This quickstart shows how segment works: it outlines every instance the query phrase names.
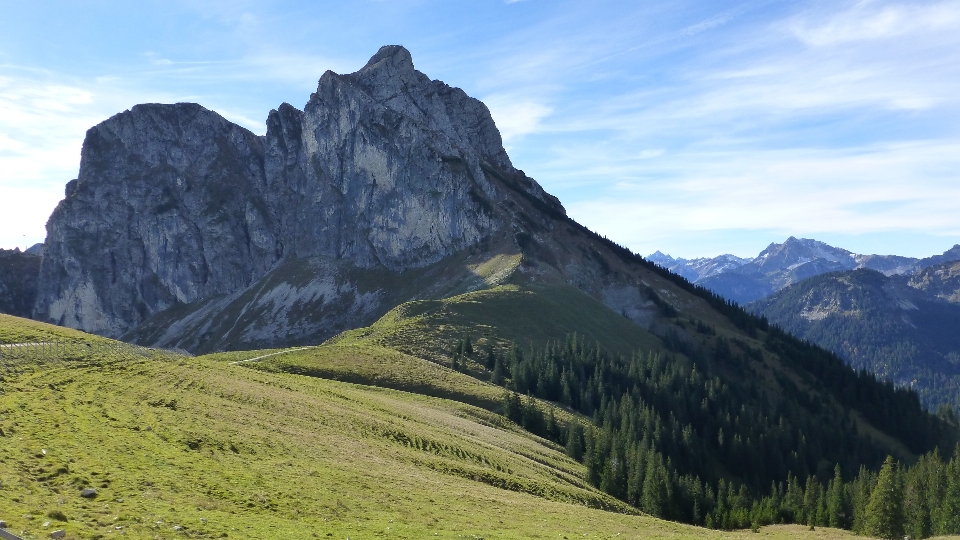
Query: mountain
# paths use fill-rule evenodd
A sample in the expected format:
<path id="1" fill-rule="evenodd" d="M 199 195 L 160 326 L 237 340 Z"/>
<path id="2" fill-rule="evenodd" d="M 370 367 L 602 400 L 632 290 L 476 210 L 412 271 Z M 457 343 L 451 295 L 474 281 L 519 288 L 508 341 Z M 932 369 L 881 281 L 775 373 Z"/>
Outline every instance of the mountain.
<path id="1" fill-rule="evenodd" d="M 649 261 L 657 264 L 693 282 L 722 273 L 732 271 L 751 260 L 726 254 L 711 258 L 699 258 L 690 260 L 681 258 L 677 259 L 658 251 L 646 257 Z"/>
<path id="2" fill-rule="evenodd" d="M 26 251 L 22 252 L 17 248 L 10 250 L 0 249 L 0 313 L 24 317 L 30 316 L 37 295 L 39 270 L 42 258 L 42 252 L 36 245 Z"/>
<path id="3" fill-rule="evenodd" d="M 89 130 L 83 145 L 79 178 L 67 184 L 66 196 L 48 221 L 47 252 L 41 270 L 35 318 L 106 335 L 198 350 L 284 343 L 316 343 L 343 330 L 371 322 L 397 303 L 418 296 L 432 297 L 486 285 L 470 268 L 498 255 L 518 255 L 521 245 L 536 250 L 539 236 L 565 217 L 561 204 L 510 163 L 490 114 L 482 103 L 415 70 L 408 50 L 394 46 L 382 48 L 360 71 L 346 76 L 327 71 L 302 112 L 286 103 L 270 113 L 265 137 L 259 137 L 196 104 L 139 105 Z M 446 274 L 450 257 L 460 257 L 460 270 Z"/>
<path id="4" fill-rule="evenodd" d="M 554 445 L 563 444 L 584 469 L 585 485 L 653 515 L 719 527 L 742 527 L 748 511 L 772 485 L 812 477 L 826 483 L 839 463 L 850 481 L 861 467 L 876 471 L 888 453 L 907 463 L 937 447 L 952 448 L 957 425 L 923 411 L 916 394 L 851 370 L 835 355 L 797 339 L 713 293 L 671 273 L 569 219 L 560 203 L 510 163 L 485 105 L 416 71 L 405 48 L 383 47 L 360 71 L 345 76 L 326 72 L 302 112 L 285 104 L 269 115 L 266 135 L 260 138 L 196 104 L 140 105 L 91 128 L 84 143 L 79 178 L 67 185 L 67 195 L 50 218 L 35 315 L 44 320 L 142 344 L 204 352 L 291 346 L 242 358 L 230 351 L 221 355 L 271 371 L 262 386 L 296 388 L 308 377 L 377 385 L 448 399 L 463 399 L 504 416 Z M 191 407 L 216 413 L 232 400 L 339 426 L 356 437 L 371 432 L 429 454 L 458 455 L 454 461 L 414 460 L 476 481 L 514 487 L 507 459 L 439 443 L 440 436 L 412 438 L 386 418 L 374 425 L 343 426 L 333 411 L 311 416 L 313 398 L 294 408 L 274 407 L 300 397 L 261 389 L 240 395 L 228 389 L 253 383 L 228 377 Z M 190 370 L 206 360 L 176 360 L 170 391 L 205 391 L 207 376 Z M 186 446 L 215 452 L 229 448 L 228 442 L 184 434 Z M 159 369 L 128 377 L 135 386 L 156 379 Z M 487 390 L 482 400 L 462 396 L 480 382 Z M 400 419 L 418 415 L 399 403 L 389 403 Z M 349 453 L 350 459 L 381 461 L 381 454 Z M 291 433 L 300 434 L 303 425 L 283 423 Z M 458 381 L 454 389 L 438 384 L 447 377 Z M 312 448 L 293 447 L 294 456 Z"/>
<path id="5" fill-rule="evenodd" d="M 798 336 L 836 352 L 856 369 L 864 369 L 916 390 L 926 406 L 932 409 L 945 404 L 960 408 L 960 316 L 960 261 L 951 261 L 930 266 L 911 275 L 886 276 L 878 272 L 865 269 L 824 274 L 792 285 L 768 297 L 748 305 L 749 309 Z"/>
<path id="6" fill-rule="evenodd" d="M 907 273 L 914 273 L 929 267 L 941 264 L 942 263 L 960 260 L 960 244 L 959 244 L 946 251 L 941 255 L 937 255 L 922 259 L 915 264 L 911 272 Z"/>
<path id="7" fill-rule="evenodd" d="M 887 275 L 911 274 L 942 261 L 960 260 L 960 244 L 940 255 L 920 260 L 913 258 L 891 255 L 862 255 L 815 240 L 791 237 L 781 244 L 772 243 L 754 259 L 743 259 L 730 255 L 723 255 L 714 258 L 676 259 L 658 252 L 648 257 L 651 261 L 740 304 L 745 304 L 765 297 L 785 287 L 810 277 L 824 273 L 862 268 L 875 270 Z"/>

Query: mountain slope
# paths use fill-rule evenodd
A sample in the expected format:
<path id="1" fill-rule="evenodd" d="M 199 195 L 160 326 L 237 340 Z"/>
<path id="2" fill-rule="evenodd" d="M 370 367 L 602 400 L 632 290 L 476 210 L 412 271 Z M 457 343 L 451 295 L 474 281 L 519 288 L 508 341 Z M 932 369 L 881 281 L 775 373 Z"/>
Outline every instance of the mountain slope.
<path id="1" fill-rule="evenodd" d="M 587 295 L 560 285 L 523 289 L 507 286 L 462 295 L 435 302 L 412 302 L 398 306 L 371 327 L 348 331 L 323 347 L 391 349 L 447 365 L 482 380 L 501 381 L 510 389 L 557 402 L 592 418 L 598 427 L 618 426 L 631 415 L 623 411 L 645 411 L 644 423 L 614 437 L 628 449 L 639 443 L 668 463 L 671 482 L 697 477 L 713 490 L 718 479 L 745 484 L 762 493 L 772 481 L 783 482 L 788 471 L 802 478 L 810 474 L 828 478 L 837 462 L 851 474 L 863 464 L 877 468 L 884 455 L 893 454 L 908 462 L 937 445 L 950 449 L 957 434 L 922 412 L 916 396 L 847 369 L 838 358 L 773 329 L 765 329 L 760 320 L 723 317 L 716 309 L 732 314 L 742 311 L 685 282 L 657 281 L 664 296 L 698 293 L 702 319 L 676 311 L 658 319 L 657 327 L 668 328 L 662 338 L 637 329 Z M 343 368 L 318 367 L 315 353 L 310 350 L 263 360 L 271 369 L 338 379 Z M 690 506 L 695 497 L 685 480 L 672 486 L 676 514 L 665 513 L 673 519 L 702 523 Z M 624 457 L 608 448 L 595 457 L 594 475 Z M 642 502 L 608 484 L 598 476 L 593 483 L 638 506 Z M 583 355 L 574 365 L 550 362 L 571 347 Z M 588 313 L 595 329 L 582 324 L 576 337 L 566 323 Z M 454 360 L 456 344 L 469 337 L 474 352 Z M 649 373 L 647 381 L 630 388 L 637 373 Z M 385 386 L 402 375 L 383 375 Z M 704 500 L 698 506 L 705 511 L 714 503 Z M 621 335 L 637 341 L 623 343 L 615 339 Z M 609 356 L 603 349 L 621 353 Z"/>
<path id="2" fill-rule="evenodd" d="M 917 390 L 926 406 L 934 409 L 943 403 L 960 408 L 960 304 L 960 262 L 953 261 L 927 268 L 911 276 L 887 276 L 867 270 L 826 274 L 802 281 L 748 307 L 796 335 L 834 351 L 857 369 L 864 369 Z"/>
<path id="3" fill-rule="evenodd" d="M 121 535 L 131 538 L 201 538 L 422 537 L 553 538 L 578 536 L 628 538 L 742 538 L 752 533 L 722 533 L 638 515 L 586 484 L 584 467 L 563 455 L 555 445 L 531 435 L 497 415 L 462 403 L 383 388 L 249 369 L 250 364 L 230 365 L 223 356 L 206 358 L 175 357 L 94 359 L 82 364 L 36 364 L 30 371 L 4 372 L 0 397 L 0 490 L 0 515 L 11 531 L 26 537 L 47 536 L 51 530 L 64 529 L 69 538 Z M 803 528 L 764 527 L 763 533 L 774 538 L 849 538 L 849 533 L 823 529 L 814 535 Z M 0 329 L 24 328 L 53 337 L 64 329 L 0 317 Z M 369 360 L 355 354 L 347 364 L 361 365 Z M 87 486 L 97 490 L 91 499 L 79 494 Z M 324 353 L 336 360 L 336 347 Z M 448 371 L 448 378 L 467 377 Z"/>

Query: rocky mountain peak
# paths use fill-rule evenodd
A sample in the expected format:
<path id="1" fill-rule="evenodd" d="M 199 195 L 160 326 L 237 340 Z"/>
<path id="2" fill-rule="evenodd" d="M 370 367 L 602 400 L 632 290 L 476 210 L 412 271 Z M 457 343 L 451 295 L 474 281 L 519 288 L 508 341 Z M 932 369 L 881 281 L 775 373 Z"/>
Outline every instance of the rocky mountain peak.
<path id="1" fill-rule="evenodd" d="M 89 130 L 81 154 L 80 174 L 48 221 L 48 236 L 34 315 L 37 319 L 116 337 L 160 312 L 178 306 L 236 294 L 294 259 L 317 261 L 330 273 L 332 266 L 399 273 L 425 267 L 509 229 L 523 230 L 565 213 L 558 200 L 512 166 L 487 106 L 458 89 L 416 71 L 409 51 L 397 45 L 381 48 L 361 70 L 350 74 L 325 73 L 302 111 L 285 102 L 268 114 L 266 136 L 260 137 L 195 103 L 143 104 L 114 116 Z M 360 292 L 338 285 L 326 294 L 310 293 L 321 310 Z M 350 308 L 368 318 L 379 299 L 355 300 Z M 536 206 L 519 218 L 520 208 Z"/>
<path id="2" fill-rule="evenodd" d="M 415 70 L 411 54 L 405 47 L 398 45 L 387 45 L 380 48 L 377 53 L 373 55 L 362 69 L 356 73 L 360 76 L 368 75 L 377 70 L 386 70 L 385 78 L 392 79 L 402 78 L 404 74 L 413 74 Z"/>

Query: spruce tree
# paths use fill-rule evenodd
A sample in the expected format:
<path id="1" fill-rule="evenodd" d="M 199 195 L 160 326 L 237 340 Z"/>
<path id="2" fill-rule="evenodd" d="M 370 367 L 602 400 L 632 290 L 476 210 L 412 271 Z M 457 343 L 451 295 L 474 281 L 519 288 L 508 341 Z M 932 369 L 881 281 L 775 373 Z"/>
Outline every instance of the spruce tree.
<path id="1" fill-rule="evenodd" d="M 505 368 L 502 360 L 498 356 L 495 360 L 495 364 L 491 378 L 491 382 L 496 385 L 502 385 L 505 381 Z"/>
<path id="2" fill-rule="evenodd" d="M 927 456 L 921 456 L 919 462 L 903 473 L 904 481 L 904 503 L 906 519 L 906 532 L 912 539 L 922 539 L 931 536 L 933 527 L 930 504 L 929 487 L 929 475 L 930 463 Z"/>
<path id="3" fill-rule="evenodd" d="M 584 433 L 584 428 L 578 421 L 571 421 L 568 427 L 566 445 L 566 454 L 578 462 L 583 460 L 585 448 Z"/>
<path id="4" fill-rule="evenodd" d="M 843 482 L 841 474 L 841 469 L 838 463 L 835 468 L 835 475 L 829 486 L 827 499 L 828 515 L 828 523 L 830 527 L 848 529 L 852 526 L 852 505 L 846 487 Z"/>
<path id="5" fill-rule="evenodd" d="M 937 533 L 943 535 L 960 534 L 960 445 L 958 445 L 953 457 L 945 469 L 947 473 L 945 494 L 941 506 L 939 514 L 940 518 L 940 522 Z"/>
<path id="6" fill-rule="evenodd" d="M 890 540 L 901 540 L 905 534 L 905 518 L 903 504 L 903 489 L 897 466 L 892 457 L 888 456 L 881 469 L 876 486 L 873 491 L 866 509 L 866 532 L 873 536 Z"/>
<path id="7" fill-rule="evenodd" d="M 665 518 L 669 507 L 669 484 L 666 470 L 663 464 L 661 456 L 657 453 L 653 453 L 648 456 L 648 461 L 641 498 L 641 509 L 648 514 L 658 517 Z"/>
<path id="8" fill-rule="evenodd" d="M 811 528 L 817 524 L 818 505 L 820 497 L 821 486 L 814 476 L 808 476 L 805 490 L 803 503 L 804 509 L 804 523 Z"/>
<path id="9" fill-rule="evenodd" d="M 490 348 L 487 352 L 485 364 L 487 368 L 493 370 L 497 362 L 497 358 L 492 348 Z"/>

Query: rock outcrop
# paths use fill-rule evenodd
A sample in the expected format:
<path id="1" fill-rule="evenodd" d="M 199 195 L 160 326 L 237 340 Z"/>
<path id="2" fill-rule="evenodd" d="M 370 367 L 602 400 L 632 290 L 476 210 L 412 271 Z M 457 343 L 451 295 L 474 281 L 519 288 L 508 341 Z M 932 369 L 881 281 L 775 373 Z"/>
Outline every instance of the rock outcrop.
<path id="1" fill-rule="evenodd" d="M 38 252 L 43 253 L 37 246 L 22 252 L 18 249 L 8 250 L 0 249 L 0 313 L 24 317 L 30 317 L 37 294 L 38 276 L 42 256 Z"/>
<path id="2" fill-rule="evenodd" d="M 561 203 L 511 165 L 489 111 L 481 102 L 414 69 L 409 51 L 399 46 L 384 47 L 358 72 L 346 75 L 325 72 L 302 112 L 287 103 L 268 114 L 266 135 L 261 138 L 197 104 L 140 104 L 90 129 L 83 144 L 79 177 L 67 184 L 65 197 L 50 218 L 34 318 L 117 338 L 166 313 L 200 313 L 204 307 L 233 305 L 230 317 L 270 309 L 278 316 L 295 309 L 317 312 L 349 308 L 360 324 L 388 309 L 392 296 L 356 277 L 352 269 L 381 270 L 393 276 L 424 269 L 473 245 L 496 243 L 551 216 L 565 218 Z M 298 287 L 287 286 L 284 293 L 249 292 L 263 279 L 280 282 L 295 267 Z M 318 339 L 331 332 L 313 327 L 297 330 L 288 316 L 285 328 L 297 339 Z M 190 330 L 194 349 L 211 338 L 210 315 Z M 167 323 L 130 336 L 148 341 L 169 334 Z M 259 329 L 263 335 L 282 326 Z M 165 344 L 181 343 L 174 335 Z"/>

